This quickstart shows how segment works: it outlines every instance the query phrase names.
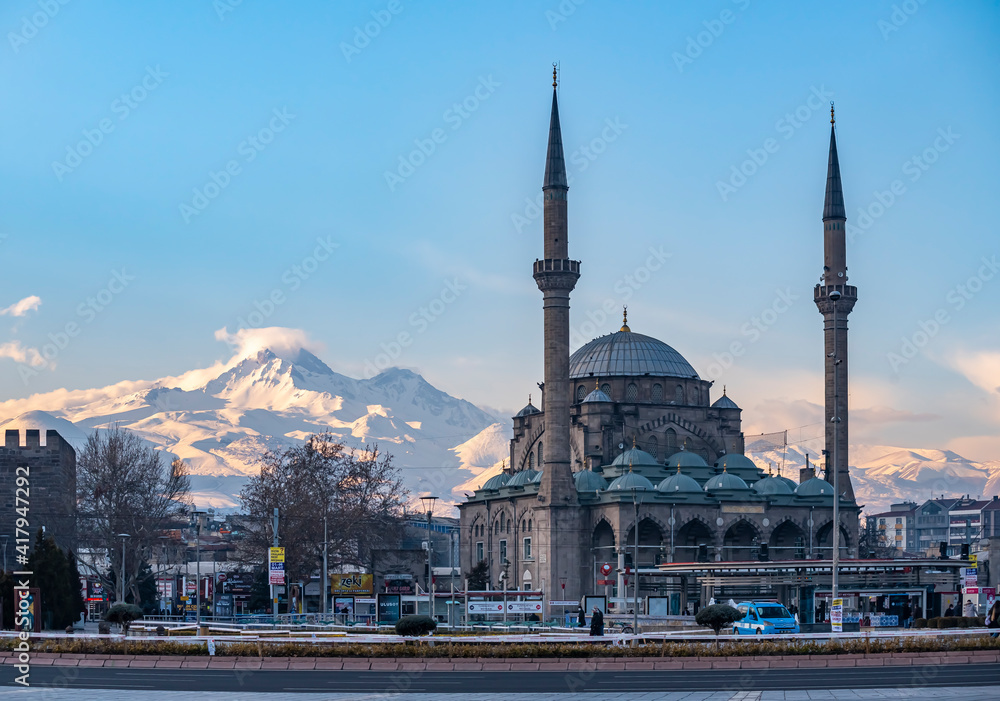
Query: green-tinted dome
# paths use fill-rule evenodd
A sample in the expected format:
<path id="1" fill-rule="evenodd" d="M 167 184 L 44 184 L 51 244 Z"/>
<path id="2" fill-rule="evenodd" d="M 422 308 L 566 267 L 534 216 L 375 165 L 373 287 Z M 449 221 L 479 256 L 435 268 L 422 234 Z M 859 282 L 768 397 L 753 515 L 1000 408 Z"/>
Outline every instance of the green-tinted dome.
<path id="1" fill-rule="evenodd" d="M 627 472 L 612 481 L 607 491 L 631 491 L 632 489 L 645 490 L 653 490 L 654 486 L 646 477 L 634 472 Z"/>
<path id="2" fill-rule="evenodd" d="M 674 454 L 668 458 L 666 465 L 671 468 L 682 467 L 680 468 L 693 467 L 707 467 L 705 460 L 698 454 L 684 450 Z"/>
<path id="3" fill-rule="evenodd" d="M 582 401 L 583 403 L 604 402 L 612 402 L 611 398 L 604 392 L 598 388 L 590 392 Z"/>
<path id="4" fill-rule="evenodd" d="M 793 495 L 794 489 L 788 486 L 785 481 L 777 477 L 770 476 L 756 482 L 753 486 L 753 490 L 759 494 L 771 496 L 782 495 Z"/>
<path id="5" fill-rule="evenodd" d="M 532 480 L 532 483 L 539 484 L 540 484 L 542 479 L 543 473 L 542 471 L 538 471 L 535 476 Z"/>
<path id="6" fill-rule="evenodd" d="M 520 417 L 524 417 L 529 415 L 541 413 L 539 409 L 533 406 L 533 405 L 530 401 L 527 405 L 515 415 L 515 418 Z"/>
<path id="7" fill-rule="evenodd" d="M 534 479 L 538 473 L 532 469 L 526 469 L 518 472 L 512 476 L 505 486 L 508 487 L 513 487 L 517 486 L 522 487 L 533 482 Z"/>
<path id="8" fill-rule="evenodd" d="M 814 477 L 799 485 L 795 491 L 796 495 L 806 497 L 816 497 L 823 496 L 832 498 L 834 493 L 833 486 L 825 480 L 817 477 Z"/>
<path id="9" fill-rule="evenodd" d="M 660 466 L 656 459 L 649 453 L 637 448 L 632 448 L 625 451 L 613 460 L 612 466 L 622 466 L 626 467 L 630 464 L 634 466 Z"/>
<path id="10" fill-rule="evenodd" d="M 702 489 L 698 482 L 691 477 L 678 472 L 664 479 L 657 487 L 657 491 L 670 494 L 677 493 L 701 493 Z"/>
<path id="11" fill-rule="evenodd" d="M 737 469 L 757 469 L 756 464 L 744 455 L 736 453 L 731 453 L 721 456 L 714 464 L 715 467 L 721 469 L 725 468 L 730 470 Z"/>
<path id="12" fill-rule="evenodd" d="M 793 493 L 797 488 L 799 484 L 792 480 L 779 474 L 772 477 L 775 479 L 787 485 Z"/>
<path id="13" fill-rule="evenodd" d="M 724 472 L 711 478 L 705 485 L 705 491 L 724 490 L 750 490 L 745 481 L 732 473 Z"/>
<path id="14" fill-rule="evenodd" d="M 481 490 L 491 490 L 495 491 L 506 485 L 511 478 L 507 473 L 501 473 L 491 478 L 482 486 Z"/>
<path id="15" fill-rule="evenodd" d="M 609 485 L 606 479 L 598 473 L 591 470 L 584 470 L 577 472 L 574 476 L 577 492 L 591 492 L 607 490 Z"/>

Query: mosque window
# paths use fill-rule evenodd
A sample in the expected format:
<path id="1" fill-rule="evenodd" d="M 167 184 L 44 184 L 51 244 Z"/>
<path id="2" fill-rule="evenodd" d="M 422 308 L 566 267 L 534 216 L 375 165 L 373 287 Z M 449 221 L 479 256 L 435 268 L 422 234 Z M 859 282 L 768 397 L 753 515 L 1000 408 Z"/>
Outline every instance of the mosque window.
<path id="1" fill-rule="evenodd" d="M 576 391 L 576 401 L 581 402 L 585 398 L 586 394 L 586 389 L 584 385 L 579 385 Z"/>
<path id="2" fill-rule="evenodd" d="M 510 534 L 511 532 L 511 524 L 509 519 L 506 524 L 506 530 L 507 534 Z"/>
<path id="3" fill-rule="evenodd" d="M 658 441 L 656 436 L 650 436 L 647 442 L 647 452 L 654 457 L 658 459 Z"/>
<path id="4" fill-rule="evenodd" d="M 610 384 L 604 382 L 599 389 L 603 392 L 610 398 L 612 397 L 611 388 Z"/>
<path id="5" fill-rule="evenodd" d="M 653 385 L 651 393 L 651 399 L 653 403 L 661 403 L 663 398 L 663 388 L 661 384 L 657 383 Z"/>
<path id="6" fill-rule="evenodd" d="M 666 449 L 667 455 L 671 455 L 676 451 L 677 443 L 676 436 L 676 432 L 672 429 L 667 429 L 666 434 Z"/>
<path id="7" fill-rule="evenodd" d="M 534 469 L 534 452 L 530 452 L 532 453 L 529 453 L 528 466 L 529 469 Z"/>
<path id="8" fill-rule="evenodd" d="M 626 401 L 631 402 L 637 401 L 638 395 L 638 390 L 637 386 L 633 383 L 629 383 L 626 390 Z"/>
<path id="9" fill-rule="evenodd" d="M 476 542 L 476 554 L 477 562 L 481 562 L 485 559 L 484 556 L 484 542 Z"/>
<path id="10" fill-rule="evenodd" d="M 543 465 L 543 443 L 539 440 L 537 450 L 537 456 L 538 468 L 541 469 Z"/>
<path id="11" fill-rule="evenodd" d="M 675 404 L 684 404 L 684 389 L 682 385 L 678 384 L 675 389 Z"/>
<path id="12" fill-rule="evenodd" d="M 529 519 L 528 522 L 528 531 L 531 532 L 532 530 L 532 519 Z"/>

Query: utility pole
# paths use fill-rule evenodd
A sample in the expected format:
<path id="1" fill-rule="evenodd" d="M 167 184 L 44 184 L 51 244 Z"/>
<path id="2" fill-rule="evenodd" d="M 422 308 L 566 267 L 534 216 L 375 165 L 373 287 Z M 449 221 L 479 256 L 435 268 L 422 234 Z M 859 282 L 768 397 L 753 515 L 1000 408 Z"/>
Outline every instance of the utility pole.
<path id="1" fill-rule="evenodd" d="M 119 533 L 118 536 L 122 540 L 121 573 L 119 584 L 119 588 L 120 592 L 119 597 L 119 603 L 125 603 L 125 587 L 124 583 L 125 579 L 125 540 L 131 536 L 129 534 Z"/>
<path id="2" fill-rule="evenodd" d="M 193 512 L 196 519 L 196 626 L 200 628 L 201 610 L 201 587 L 202 585 L 200 575 L 200 512 Z"/>
<path id="3" fill-rule="evenodd" d="M 322 597 L 322 606 L 321 611 L 324 615 L 328 613 L 328 541 L 327 518 L 325 515 L 323 519 L 324 527 L 323 558 L 322 579 L 320 588 Z"/>
<path id="4" fill-rule="evenodd" d="M 273 533 L 273 547 L 279 547 L 278 525 L 279 521 L 279 508 L 274 506 L 273 513 L 272 527 Z M 268 568 L 269 586 L 272 603 L 272 615 L 277 617 L 278 611 L 278 601 L 275 595 L 274 585 L 270 581 L 270 558 L 268 558 Z"/>
<path id="5" fill-rule="evenodd" d="M 432 559 L 432 550 L 433 546 L 432 537 L 432 518 L 433 506 L 438 497 L 434 496 L 425 496 L 421 498 L 427 513 L 427 577 L 426 582 L 429 599 L 429 614 L 432 619 L 434 618 L 434 601 L 433 582 Z"/>

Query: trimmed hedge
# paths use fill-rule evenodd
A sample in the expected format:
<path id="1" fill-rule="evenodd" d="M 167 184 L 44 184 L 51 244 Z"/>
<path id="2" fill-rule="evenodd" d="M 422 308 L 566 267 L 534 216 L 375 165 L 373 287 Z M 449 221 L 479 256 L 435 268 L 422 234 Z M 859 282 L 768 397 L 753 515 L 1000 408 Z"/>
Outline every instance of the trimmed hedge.
<path id="1" fill-rule="evenodd" d="M 430 617 L 425 615 L 412 615 L 403 617 L 396 622 L 394 627 L 397 634 L 409 637 L 417 637 L 422 636 L 434 631 L 437 627 L 436 621 Z"/>
<path id="2" fill-rule="evenodd" d="M 913 628 L 918 629 L 922 629 L 927 627 L 928 623 L 926 619 L 922 618 L 919 618 L 914 620 L 913 624 Z"/>

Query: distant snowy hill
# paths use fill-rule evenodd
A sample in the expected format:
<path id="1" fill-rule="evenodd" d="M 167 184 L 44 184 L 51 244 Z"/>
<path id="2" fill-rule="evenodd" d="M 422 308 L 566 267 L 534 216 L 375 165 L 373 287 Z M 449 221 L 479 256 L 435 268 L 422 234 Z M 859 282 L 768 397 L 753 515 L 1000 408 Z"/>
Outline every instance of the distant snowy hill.
<path id="1" fill-rule="evenodd" d="M 305 348 L 274 350 L 262 347 L 219 367 L 152 382 L 121 383 L 98 390 L 69 392 L 61 391 L 0 404 L 0 421 L 18 411 L 17 417 L 4 421 L 0 428 L 53 428 L 80 449 L 90 431 L 120 423 L 170 455 L 182 458 L 191 467 L 196 504 L 231 510 L 237 506 L 237 496 L 247 476 L 257 472 L 257 462 L 266 450 L 288 447 L 317 432 L 329 431 L 349 446 L 361 448 L 375 443 L 393 455 L 407 486 L 413 493 L 430 492 L 452 502 L 451 490 L 507 455 L 510 427 L 469 402 L 444 394 L 411 370 L 391 368 L 370 379 L 357 380 L 337 373 Z"/>

